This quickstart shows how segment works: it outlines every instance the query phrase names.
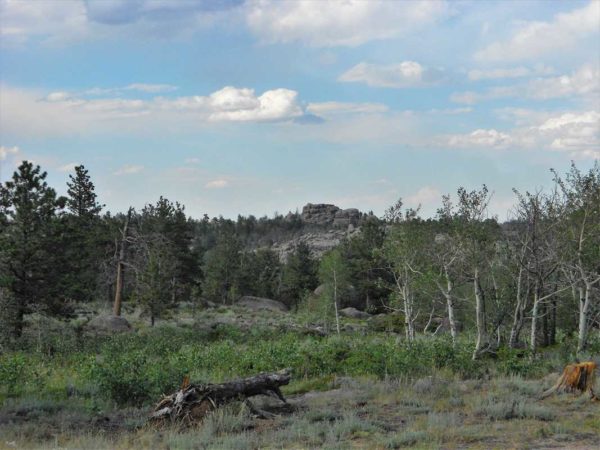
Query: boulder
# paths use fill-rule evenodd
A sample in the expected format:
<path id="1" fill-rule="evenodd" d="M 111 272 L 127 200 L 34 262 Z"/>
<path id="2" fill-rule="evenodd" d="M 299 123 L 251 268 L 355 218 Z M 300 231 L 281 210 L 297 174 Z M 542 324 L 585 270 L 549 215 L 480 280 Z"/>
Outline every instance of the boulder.
<path id="1" fill-rule="evenodd" d="M 324 284 L 320 284 L 313 292 L 313 294 L 318 297 L 325 293 L 326 289 L 326 285 Z"/>
<path id="2" fill-rule="evenodd" d="M 106 315 L 95 316 L 86 326 L 86 330 L 98 333 L 106 334 L 128 332 L 132 330 L 131 326 L 127 320 L 120 316 Z"/>
<path id="3" fill-rule="evenodd" d="M 284 304 L 278 301 L 272 299 L 250 296 L 242 296 L 235 305 L 237 305 L 254 311 L 263 310 L 284 312 L 288 312 L 288 307 Z"/>
<path id="4" fill-rule="evenodd" d="M 344 317 L 352 318 L 357 319 L 367 319 L 371 317 L 369 313 L 362 311 L 352 307 L 348 307 L 340 310 L 340 315 Z"/>

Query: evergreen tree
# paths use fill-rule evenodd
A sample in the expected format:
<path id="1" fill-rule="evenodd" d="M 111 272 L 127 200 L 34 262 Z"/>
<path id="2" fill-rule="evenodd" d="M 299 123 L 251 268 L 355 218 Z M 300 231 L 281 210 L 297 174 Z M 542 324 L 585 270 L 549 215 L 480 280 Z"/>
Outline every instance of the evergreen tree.
<path id="1" fill-rule="evenodd" d="M 225 226 L 220 229 L 215 246 L 205 254 L 205 259 L 203 269 L 204 278 L 202 291 L 204 297 L 208 300 L 221 303 L 233 303 L 240 294 L 239 289 L 239 279 L 242 255 L 242 245 L 235 232 L 233 226 Z"/>
<path id="2" fill-rule="evenodd" d="M 170 297 L 169 304 L 175 305 L 178 297 L 188 297 L 196 283 L 198 272 L 197 258 L 192 249 L 192 241 L 193 223 L 186 218 L 184 207 L 180 203 L 171 201 L 161 196 L 155 205 L 149 204 L 144 207 L 138 218 L 136 239 L 140 242 L 136 247 L 141 253 L 138 257 L 139 268 L 142 272 L 150 269 L 149 265 L 160 263 L 162 266 L 153 268 L 160 271 L 160 277 L 170 276 Z"/>
<path id="3" fill-rule="evenodd" d="M 102 258 L 105 244 L 109 244 L 102 235 L 102 228 L 99 214 L 104 206 L 98 203 L 94 185 L 91 180 L 88 171 L 83 165 L 75 166 L 75 174 L 69 175 L 66 205 L 70 214 L 65 215 L 62 219 L 63 231 L 62 235 L 63 241 L 62 245 L 65 264 L 65 276 L 63 280 L 63 291 L 66 297 L 78 302 L 84 302 L 91 301 L 96 293 L 98 281 L 98 268 Z"/>
<path id="4" fill-rule="evenodd" d="M 315 289 L 318 283 L 317 270 L 317 263 L 311 256 L 310 249 L 306 243 L 300 242 L 296 247 L 293 253 L 289 255 L 288 259 L 283 271 L 281 297 L 289 305 L 297 306 L 300 301 L 309 292 Z"/>
<path id="5" fill-rule="evenodd" d="M 0 288 L 5 288 L 10 292 L 12 300 L 11 305 L 3 309 L 2 314 L 9 314 L 12 318 L 10 327 L 13 334 L 18 337 L 22 332 L 24 315 L 29 312 L 33 306 L 42 306 L 52 313 L 57 313 L 63 310 L 64 304 L 60 300 L 62 296 L 59 290 L 62 268 L 56 258 L 62 253 L 58 247 L 57 230 L 57 213 L 64 205 L 64 198 L 57 199 L 56 193 L 45 181 L 47 174 L 30 162 L 24 161 L 13 175 L 11 181 L 7 181 L 0 189 L 0 256 L 1 264 Z"/>
<path id="6" fill-rule="evenodd" d="M 80 218 L 96 218 L 104 207 L 97 202 L 97 196 L 95 192 L 95 187 L 91 180 L 87 170 L 83 165 L 75 166 L 75 174 L 69 174 L 70 181 L 66 183 L 68 187 L 67 194 L 68 194 L 67 205 L 68 210 L 74 215 Z"/>

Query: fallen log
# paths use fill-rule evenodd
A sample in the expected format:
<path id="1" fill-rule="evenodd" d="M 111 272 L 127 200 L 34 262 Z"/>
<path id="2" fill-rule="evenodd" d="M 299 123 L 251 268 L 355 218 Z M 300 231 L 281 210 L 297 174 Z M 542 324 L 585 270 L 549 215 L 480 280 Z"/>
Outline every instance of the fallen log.
<path id="1" fill-rule="evenodd" d="M 541 399 L 547 398 L 554 393 L 562 391 L 569 392 L 578 392 L 582 393 L 589 392 L 591 400 L 598 400 L 593 390 L 595 379 L 597 364 L 593 362 L 584 362 L 582 363 L 570 364 L 565 367 L 562 374 L 554 386 L 553 386 L 541 395 Z"/>
<path id="2" fill-rule="evenodd" d="M 273 373 L 264 373 L 251 377 L 232 381 L 220 384 L 190 384 L 189 377 L 185 379 L 179 391 L 164 397 L 157 405 L 149 417 L 149 421 L 153 423 L 175 422 L 192 423 L 200 421 L 210 412 L 219 407 L 233 401 L 242 401 L 247 404 L 252 412 L 263 417 L 269 417 L 268 413 L 256 409 L 249 401 L 250 397 L 261 395 L 273 396 L 287 404 L 286 400 L 280 390 L 280 386 L 289 384 L 291 377 L 289 368 Z"/>

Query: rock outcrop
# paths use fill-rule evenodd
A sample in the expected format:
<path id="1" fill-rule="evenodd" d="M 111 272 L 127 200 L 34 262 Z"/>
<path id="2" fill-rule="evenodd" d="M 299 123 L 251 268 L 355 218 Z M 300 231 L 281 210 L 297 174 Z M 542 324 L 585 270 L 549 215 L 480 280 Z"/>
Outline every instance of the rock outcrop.
<path id="1" fill-rule="evenodd" d="M 359 210 L 354 208 L 343 210 L 336 206 L 331 204 L 315 204 L 309 203 L 303 207 L 301 217 L 303 221 L 309 224 L 325 226 L 330 225 L 341 228 L 346 228 L 350 225 L 354 226 L 358 226 L 361 216 Z"/>

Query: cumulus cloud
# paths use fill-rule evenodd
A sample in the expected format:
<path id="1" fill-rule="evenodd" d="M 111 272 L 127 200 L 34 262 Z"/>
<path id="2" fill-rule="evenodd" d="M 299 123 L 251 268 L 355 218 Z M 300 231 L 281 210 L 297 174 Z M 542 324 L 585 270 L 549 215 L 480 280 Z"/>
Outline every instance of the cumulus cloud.
<path id="1" fill-rule="evenodd" d="M 8 132 L 18 132 L 37 135 L 56 135 L 107 129 L 131 131 L 145 129 L 158 125 L 182 128 L 217 122 L 271 122 L 294 121 L 311 115 L 306 112 L 296 91 L 281 88 L 266 91 L 259 95 L 252 89 L 229 86 L 206 96 L 167 97 L 161 96 L 150 98 L 124 98 L 107 94 L 103 96 L 79 94 L 62 91 L 47 93 L 15 88 L 3 85 L 0 100 L 0 109 L 3 113 L 3 131 Z"/>
<path id="2" fill-rule="evenodd" d="M 585 155 L 595 155 L 596 158 L 600 157 L 600 115 L 599 111 L 588 111 L 581 113 L 566 113 L 556 117 L 550 118 L 540 125 L 538 129 L 540 133 L 552 140 L 551 145 L 552 149 L 580 152 L 583 151 Z"/>
<path id="3" fill-rule="evenodd" d="M 553 77 L 538 77 L 523 83 L 510 86 L 496 86 L 480 92 L 470 91 L 453 93 L 450 98 L 452 102 L 467 104 L 474 104 L 479 102 L 501 98 L 514 97 L 527 98 L 537 100 L 571 97 L 584 97 L 597 96 L 600 92 L 600 68 L 594 65 L 586 64 L 568 75 Z"/>
<path id="4" fill-rule="evenodd" d="M 123 166 L 113 173 L 113 175 L 119 176 L 136 174 L 141 172 L 144 168 L 144 166 L 140 165 L 125 165 Z"/>
<path id="5" fill-rule="evenodd" d="M 225 188 L 229 186 L 229 181 L 226 179 L 216 179 L 210 181 L 205 184 L 205 188 L 210 189 L 220 189 Z"/>
<path id="6" fill-rule="evenodd" d="M 595 159 L 600 157 L 600 112 L 592 110 L 593 111 L 568 112 L 558 115 L 550 116 L 528 126 L 517 127 L 504 133 L 493 129 L 479 129 L 467 134 L 457 134 L 446 137 L 445 143 L 450 147 L 480 149 L 503 149 L 507 148 L 566 152 L 571 158 L 580 159 Z M 535 121 L 540 119 L 545 114 L 535 114 L 529 117 Z"/>
<path id="7" fill-rule="evenodd" d="M 552 21 L 546 22 L 540 21 L 528 22 L 520 26 L 508 40 L 495 42 L 489 45 L 475 54 L 475 59 L 481 61 L 494 62 L 498 61 L 502 62 L 524 60 L 538 57 L 561 50 L 572 48 L 578 44 L 582 39 L 599 33 L 598 21 L 600 14 L 600 3 L 596 0 L 591 0 L 587 5 L 569 12 L 557 14 Z"/>
<path id="8" fill-rule="evenodd" d="M 546 99 L 573 96 L 580 96 L 600 93 L 600 70 L 599 66 L 585 65 L 570 75 L 564 75 L 559 77 L 543 78 L 533 80 L 527 85 L 526 90 L 528 97 L 536 99 Z"/>
<path id="9" fill-rule="evenodd" d="M 370 41 L 397 37 L 433 23 L 448 12 L 445 2 L 436 0 L 432 1 L 419 0 L 408 2 L 395 2 L 379 0 L 366 1 L 348 0 L 315 1 L 307 0 L 286 1 L 270 0 L 255 0 L 248 3 L 246 20 L 250 30 L 264 42 L 268 43 L 283 42 L 302 42 L 315 47 L 348 46 L 357 46 Z"/>
<path id="10" fill-rule="evenodd" d="M 3 161 L 12 156 L 13 157 L 19 154 L 21 152 L 20 151 L 19 147 L 15 146 L 12 147 L 0 146 L 0 161 Z"/>
<path id="11" fill-rule="evenodd" d="M 239 89 L 232 87 L 226 87 L 210 95 L 209 102 L 212 110 L 209 116 L 209 120 L 220 121 L 277 121 L 302 116 L 303 112 L 297 101 L 298 92 L 282 88 L 268 91 L 257 97 L 252 89 Z"/>
<path id="12" fill-rule="evenodd" d="M 494 148 L 505 147 L 511 144 L 511 138 L 508 134 L 492 129 L 479 129 L 467 134 L 459 134 L 448 137 L 448 145 L 452 147 L 472 148 L 470 147 Z"/>
<path id="13" fill-rule="evenodd" d="M 361 82 L 373 87 L 401 88 L 416 87 L 430 85 L 437 83 L 443 78 L 443 74 L 441 70 L 426 68 L 417 62 L 411 61 L 405 61 L 395 64 L 383 65 L 371 64 L 362 62 L 353 67 L 339 77 L 337 81 L 348 82 Z"/>

